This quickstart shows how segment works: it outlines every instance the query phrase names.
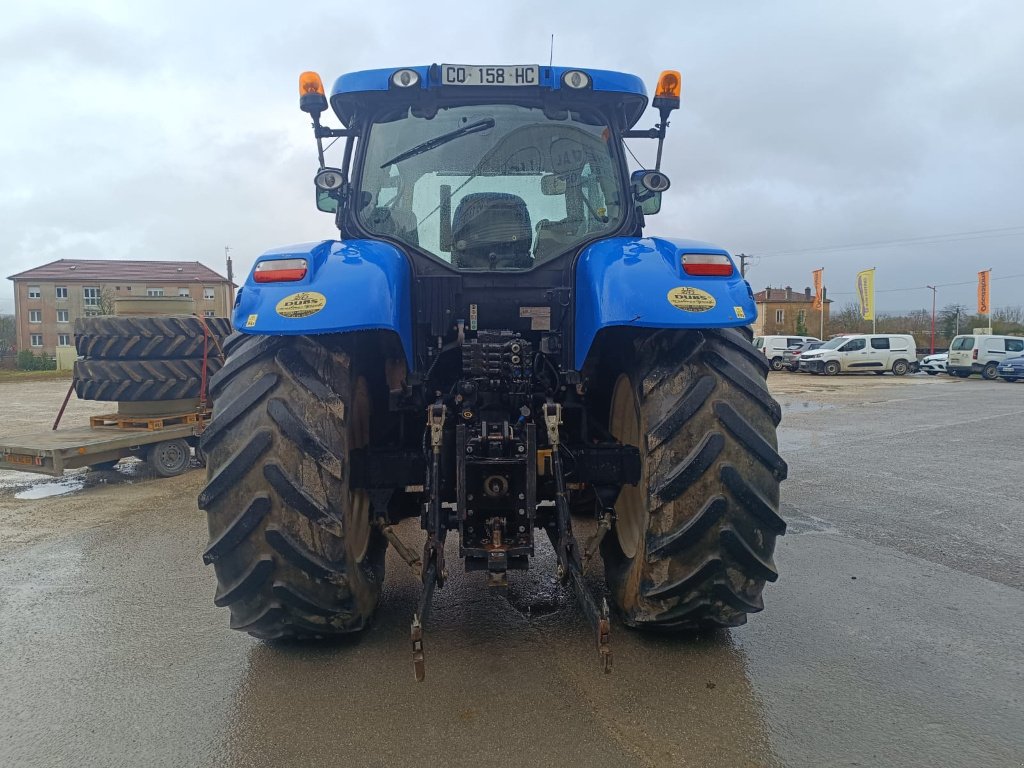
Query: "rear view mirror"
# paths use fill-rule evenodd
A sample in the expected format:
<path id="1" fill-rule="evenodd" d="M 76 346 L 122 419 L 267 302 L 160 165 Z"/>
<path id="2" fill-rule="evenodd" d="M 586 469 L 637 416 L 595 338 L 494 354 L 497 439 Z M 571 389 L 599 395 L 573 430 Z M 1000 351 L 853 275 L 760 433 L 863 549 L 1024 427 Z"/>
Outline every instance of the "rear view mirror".
<path id="1" fill-rule="evenodd" d="M 566 181 L 564 178 L 554 174 L 549 174 L 541 177 L 541 191 L 543 195 L 550 196 L 565 195 L 567 187 Z"/>
<path id="2" fill-rule="evenodd" d="M 317 190 L 317 208 L 321 211 L 334 213 L 338 210 L 342 187 L 344 183 L 344 176 L 340 170 L 335 168 L 321 168 L 315 176 L 314 183 Z"/>
<path id="3" fill-rule="evenodd" d="M 659 171 L 647 170 L 636 170 L 631 175 L 631 182 L 633 187 L 634 197 L 644 215 L 652 215 L 658 213 L 661 207 L 661 193 L 670 187 L 670 180 L 665 174 Z"/>
<path id="4" fill-rule="evenodd" d="M 325 212 L 336 213 L 340 203 L 332 190 L 317 189 L 316 205 L 319 210 Z"/>

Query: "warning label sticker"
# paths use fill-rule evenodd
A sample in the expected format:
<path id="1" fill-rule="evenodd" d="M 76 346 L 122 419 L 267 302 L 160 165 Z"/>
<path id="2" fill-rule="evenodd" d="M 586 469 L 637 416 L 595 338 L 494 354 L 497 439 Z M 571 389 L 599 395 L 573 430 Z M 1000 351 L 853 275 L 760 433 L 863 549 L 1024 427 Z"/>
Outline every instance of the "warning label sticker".
<path id="1" fill-rule="evenodd" d="M 551 329 L 551 311 L 550 307 L 544 306 L 520 306 L 519 313 L 520 318 L 530 318 L 531 324 L 531 330 L 538 331 L 546 331 Z"/>
<path id="2" fill-rule="evenodd" d="M 716 301 L 712 295 L 700 289 L 687 286 L 680 286 L 669 291 L 666 298 L 670 304 L 678 309 L 690 312 L 703 312 L 713 309 L 716 305 Z"/>
<path id="3" fill-rule="evenodd" d="M 324 308 L 327 302 L 326 297 L 318 292 L 301 292 L 287 296 L 278 302 L 275 309 L 280 316 L 291 319 L 305 318 L 318 312 Z"/>

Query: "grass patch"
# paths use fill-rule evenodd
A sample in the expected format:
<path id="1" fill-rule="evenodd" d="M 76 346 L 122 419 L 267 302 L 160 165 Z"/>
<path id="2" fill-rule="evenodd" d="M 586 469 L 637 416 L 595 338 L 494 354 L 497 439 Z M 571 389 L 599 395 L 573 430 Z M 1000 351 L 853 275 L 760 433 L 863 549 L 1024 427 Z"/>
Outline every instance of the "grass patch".
<path id="1" fill-rule="evenodd" d="M 70 380 L 72 376 L 71 370 L 61 371 L 31 371 L 9 370 L 0 370 L 0 383 L 9 383 L 39 381 L 66 380 Z"/>

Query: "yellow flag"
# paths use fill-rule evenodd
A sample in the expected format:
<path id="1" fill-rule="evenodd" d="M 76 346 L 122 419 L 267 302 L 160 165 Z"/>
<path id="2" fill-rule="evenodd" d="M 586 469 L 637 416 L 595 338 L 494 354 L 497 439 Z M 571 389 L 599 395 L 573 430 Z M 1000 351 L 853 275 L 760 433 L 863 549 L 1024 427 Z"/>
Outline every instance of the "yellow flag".
<path id="1" fill-rule="evenodd" d="M 815 294 L 813 305 L 813 310 L 821 310 L 823 306 L 823 267 L 812 271 Z"/>
<path id="2" fill-rule="evenodd" d="M 857 289 L 860 305 L 861 317 L 865 320 L 874 320 L 874 268 L 857 272 Z"/>

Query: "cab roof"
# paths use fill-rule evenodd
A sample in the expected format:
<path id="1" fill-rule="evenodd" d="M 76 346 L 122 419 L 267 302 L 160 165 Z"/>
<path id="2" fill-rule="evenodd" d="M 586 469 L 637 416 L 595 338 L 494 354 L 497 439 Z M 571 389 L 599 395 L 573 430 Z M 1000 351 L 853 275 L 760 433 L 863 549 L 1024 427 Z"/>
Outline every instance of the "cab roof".
<path id="1" fill-rule="evenodd" d="M 410 90 L 430 91 L 439 96 L 449 91 L 453 95 L 470 92 L 511 93 L 522 89 L 516 87 L 494 86 L 461 86 L 441 85 L 441 64 L 419 66 L 366 70 L 344 74 L 337 78 L 331 90 L 331 103 L 342 122 L 347 124 L 359 103 L 359 96 L 395 90 L 391 84 L 391 76 L 402 69 L 415 71 L 419 76 L 419 83 Z M 648 104 L 647 93 L 643 82 L 638 76 L 621 72 L 575 67 L 539 66 L 539 85 L 527 89 L 553 92 L 562 90 L 562 77 L 566 72 L 577 71 L 586 73 L 591 79 L 590 93 L 603 95 L 607 100 L 621 103 L 625 111 L 628 127 L 632 127 L 640 118 Z"/>

